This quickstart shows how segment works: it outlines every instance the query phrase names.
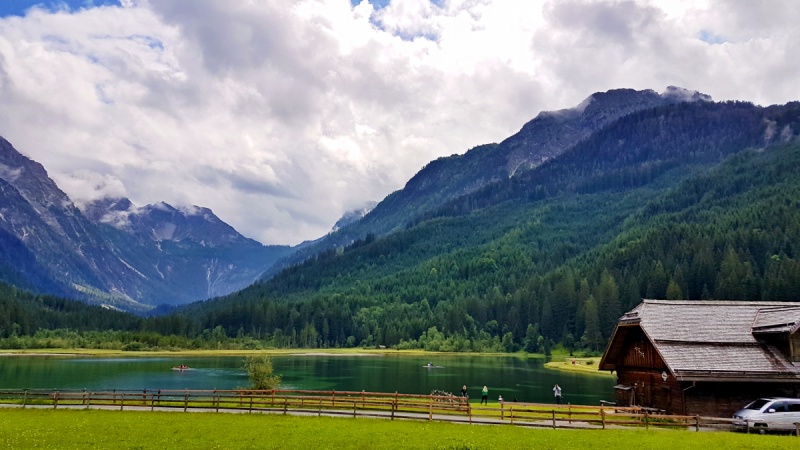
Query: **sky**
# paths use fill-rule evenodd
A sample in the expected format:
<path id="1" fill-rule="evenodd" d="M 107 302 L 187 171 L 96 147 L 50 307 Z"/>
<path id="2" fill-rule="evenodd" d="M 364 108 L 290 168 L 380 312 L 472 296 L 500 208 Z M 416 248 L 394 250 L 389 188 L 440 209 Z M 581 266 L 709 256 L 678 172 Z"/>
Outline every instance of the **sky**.
<path id="1" fill-rule="evenodd" d="M 197 205 L 209 208 L 243 234 L 266 244 L 294 244 L 326 234 L 342 214 L 402 188 L 427 162 L 487 143 L 503 141 L 542 111 L 574 107 L 591 94 L 617 88 L 664 90 L 669 84 L 700 91 L 718 100 L 743 100 L 765 105 L 800 100 L 800 7 L 795 0 L 435 0 L 97 0 L 43 1 L 0 0 L 0 134 L 23 154 L 41 163 L 60 187 L 79 205 L 103 197 L 128 197 L 138 206 L 164 201 L 175 206 Z"/>

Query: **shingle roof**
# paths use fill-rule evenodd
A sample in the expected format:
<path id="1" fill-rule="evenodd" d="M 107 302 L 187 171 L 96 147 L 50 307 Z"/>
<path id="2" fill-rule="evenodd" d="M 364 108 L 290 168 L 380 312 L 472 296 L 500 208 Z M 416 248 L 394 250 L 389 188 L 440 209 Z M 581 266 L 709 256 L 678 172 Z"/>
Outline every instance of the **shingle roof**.
<path id="1" fill-rule="evenodd" d="M 758 335 L 766 333 L 795 332 L 800 328 L 800 303 L 776 302 L 646 300 L 620 318 L 620 326 L 638 324 L 653 344 L 668 367 L 677 378 L 686 380 L 715 379 L 790 379 L 800 381 L 800 363 L 793 363 L 779 350 L 758 339 Z M 621 347 L 609 345 L 609 349 L 613 348 L 618 351 Z"/>
<path id="2" fill-rule="evenodd" d="M 793 333 L 800 328 L 800 306 L 789 306 L 787 307 L 773 308 L 761 310 L 758 312 L 752 328 L 754 333 Z"/>

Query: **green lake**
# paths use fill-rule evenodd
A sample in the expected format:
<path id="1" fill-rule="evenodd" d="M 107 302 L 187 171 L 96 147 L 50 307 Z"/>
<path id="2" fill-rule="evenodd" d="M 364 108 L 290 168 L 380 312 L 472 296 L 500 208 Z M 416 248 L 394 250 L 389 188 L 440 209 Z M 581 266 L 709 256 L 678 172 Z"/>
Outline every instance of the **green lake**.
<path id="1" fill-rule="evenodd" d="M 558 371 L 544 368 L 542 359 L 448 355 L 414 356 L 379 356 L 282 355 L 273 357 L 274 371 L 283 376 L 282 388 L 291 389 L 390 392 L 428 394 L 434 388 L 457 394 L 465 383 L 472 399 L 479 399 L 483 384 L 489 387 L 489 400 L 496 401 L 501 394 L 506 401 L 553 402 L 552 387 L 557 383 L 562 387 L 564 400 L 574 404 L 599 405 L 600 400 L 613 400 L 615 378 Z M 0 356 L 0 388 L 33 389 L 139 390 L 144 389 L 233 389 L 248 386 L 247 373 L 242 369 L 243 357 L 124 357 Z M 171 370 L 180 364 L 188 365 L 190 370 L 183 371 Z M 429 362 L 435 367 L 427 368 Z"/>

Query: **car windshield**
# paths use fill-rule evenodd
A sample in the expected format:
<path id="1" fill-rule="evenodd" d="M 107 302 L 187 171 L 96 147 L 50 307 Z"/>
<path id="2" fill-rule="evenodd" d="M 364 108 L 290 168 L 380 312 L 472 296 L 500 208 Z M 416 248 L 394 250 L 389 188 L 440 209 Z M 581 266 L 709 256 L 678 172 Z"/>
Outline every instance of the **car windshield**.
<path id="1" fill-rule="evenodd" d="M 759 399 L 754 401 L 747 405 L 744 409 L 757 410 L 759 410 L 770 401 L 766 399 Z"/>

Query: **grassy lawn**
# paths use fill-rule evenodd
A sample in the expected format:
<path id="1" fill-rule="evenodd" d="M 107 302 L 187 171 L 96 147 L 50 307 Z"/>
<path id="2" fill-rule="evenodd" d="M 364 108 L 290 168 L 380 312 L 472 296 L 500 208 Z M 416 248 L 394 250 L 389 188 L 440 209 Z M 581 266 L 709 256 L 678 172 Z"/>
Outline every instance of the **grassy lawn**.
<path id="1" fill-rule="evenodd" d="M 559 358 L 554 357 L 552 361 L 545 363 L 546 368 L 568 371 L 577 372 L 584 374 L 589 374 L 609 377 L 616 376 L 607 371 L 602 371 L 598 370 L 598 365 L 601 357 L 584 357 L 586 358 L 564 356 L 563 358 L 559 357 Z"/>
<path id="2" fill-rule="evenodd" d="M 9 449 L 30 448 L 84 449 L 90 448 L 153 449 L 319 448 L 392 449 L 420 448 L 465 449 L 496 448 L 503 449 L 598 448 L 686 449 L 795 448 L 800 440 L 792 436 L 766 436 L 724 432 L 696 432 L 673 430 L 563 430 L 536 429 L 507 426 L 466 425 L 431 422 L 357 418 L 296 417 L 266 414 L 180 413 L 82 410 L 78 411 L 60 410 L 0 409 L 0 447 Z"/>

